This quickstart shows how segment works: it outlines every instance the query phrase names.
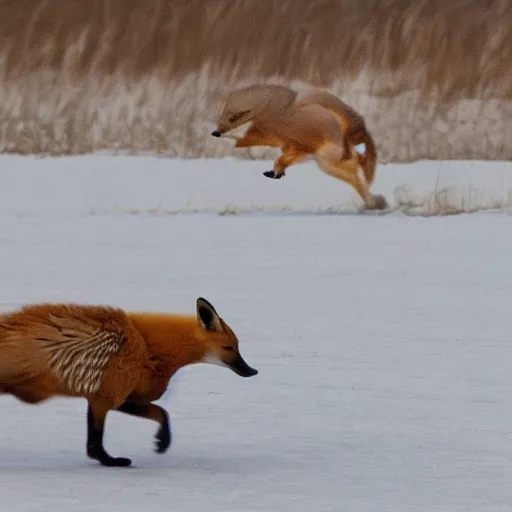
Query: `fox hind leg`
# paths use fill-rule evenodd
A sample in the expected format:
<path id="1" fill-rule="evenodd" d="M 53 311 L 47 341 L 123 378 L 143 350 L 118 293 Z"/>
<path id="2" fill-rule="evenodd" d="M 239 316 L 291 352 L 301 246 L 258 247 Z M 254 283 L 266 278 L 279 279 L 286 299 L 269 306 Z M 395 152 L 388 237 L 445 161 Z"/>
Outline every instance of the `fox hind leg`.
<path id="1" fill-rule="evenodd" d="M 155 437 L 155 451 L 158 453 L 165 453 L 171 444 L 172 438 L 172 434 L 169 417 L 165 409 L 155 404 L 139 404 L 132 402 L 126 401 L 119 407 L 116 410 L 130 415 L 153 420 L 160 424 L 160 426 Z"/>
<path id="2" fill-rule="evenodd" d="M 324 172 L 331 176 L 346 182 L 352 186 L 363 200 L 367 209 L 383 209 L 387 208 L 387 203 L 384 197 L 379 195 L 373 195 L 370 191 L 370 186 L 366 180 L 357 158 L 344 158 L 344 153 L 341 147 L 334 144 L 329 144 L 320 149 L 316 155 L 316 159 L 319 166 Z"/>
<path id="3" fill-rule="evenodd" d="M 107 414 L 110 408 L 101 403 L 89 402 L 87 413 L 87 453 L 88 457 L 99 461 L 102 465 L 112 467 L 126 467 L 131 465 L 131 460 L 123 457 L 115 458 L 108 454 L 104 448 L 103 443 L 104 427 Z"/>

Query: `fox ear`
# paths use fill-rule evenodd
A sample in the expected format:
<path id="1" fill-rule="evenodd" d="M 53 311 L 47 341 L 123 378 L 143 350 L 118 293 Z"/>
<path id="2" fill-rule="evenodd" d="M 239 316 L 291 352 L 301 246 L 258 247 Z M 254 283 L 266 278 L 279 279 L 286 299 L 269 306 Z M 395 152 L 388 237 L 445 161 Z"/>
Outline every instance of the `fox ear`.
<path id="1" fill-rule="evenodd" d="M 203 298 L 199 297 L 196 302 L 197 315 L 199 322 L 203 329 L 210 331 L 223 332 L 224 330 L 220 318 L 215 309 L 210 302 Z"/>

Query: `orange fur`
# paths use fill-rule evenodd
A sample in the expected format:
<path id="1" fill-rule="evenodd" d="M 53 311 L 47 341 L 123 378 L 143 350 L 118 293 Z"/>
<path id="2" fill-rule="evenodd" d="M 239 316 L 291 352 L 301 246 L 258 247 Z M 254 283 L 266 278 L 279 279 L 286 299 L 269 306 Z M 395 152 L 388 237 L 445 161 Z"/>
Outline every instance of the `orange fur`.
<path id="1" fill-rule="evenodd" d="M 365 202 L 366 207 L 382 209 L 388 206 L 382 196 L 370 194 L 370 189 L 375 177 L 377 154 L 374 140 L 366 127 L 362 116 L 338 98 L 324 91 L 313 91 L 300 98 L 295 91 L 283 86 L 271 85 L 254 85 L 233 91 L 228 97 L 226 104 L 217 122 L 217 129 L 212 135 L 223 136 L 243 125 L 250 124 L 246 133 L 236 139 L 235 147 L 268 146 L 280 148 L 284 154 L 274 162 L 273 172 L 263 173 L 268 177 L 281 178 L 288 167 L 305 160 L 309 155 L 314 155 L 321 170 L 352 185 Z M 362 143 L 366 146 L 363 154 L 358 153 L 354 148 Z"/>
<path id="2" fill-rule="evenodd" d="M 24 307 L 16 311 L 0 315 L 0 392 L 10 394 L 27 403 L 36 403 L 57 396 L 83 397 L 87 399 L 91 415 L 89 438 L 93 439 L 96 428 L 99 441 L 88 442 L 88 455 L 108 465 L 127 465 L 120 462 L 129 459 L 112 459 L 100 445 L 105 417 L 109 410 L 121 409 L 144 411 L 138 415 L 165 423 L 165 412 L 151 402 L 162 396 L 175 372 L 186 365 L 207 362 L 226 366 L 242 376 L 250 376 L 258 373 L 246 364 L 239 352 L 237 339 L 233 331 L 219 316 L 211 304 L 200 298 L 197 302 L 197 316 L 128 312 L 113 307 L 66 304 L 41 304 Z"/>
<path id="3" fill-rule="evenodd" d="M 148 313 L 130 313 L 128 317 L 137 330 L 142 336 L 151 355 L 152 367 L 147 371 L 141 372 L 137 385 L 132 391 L 130 397 L 137 401 L 153 401 L 159 398 L 165 390 L 171 377 L 179 369 L 187 365 L 201 362 L 207 353 L 212 355 L 223 342 L 235 345 L 236 350 L 232 353 L 224 354 L 224 363 L 228 364 L 238 356 L 238 350 L 236 338 L 228 326 L 224 324 L 224 332 L 218 332 L 206 331 L 199 326 L 196 316 L 188 316 Z M 172 333 L 172 344 L 169 339 L 169 333 Z"/>
<path id="4" fill-rule="evenodd" d="M 357 111 L 335 96 L 324 91 L 312 91 L 304 96 L 296 102 L 296 106 L 305 105 L 313 103 L 319 104 L 328 109 L 336 116 L 342 124 L 348 140 L 352 146 L 356 146 L 360 144 L 365 144 L 365 154 L 357 154 L 358 161 L 363 170 L 366 180 L 370 186 L 373 182 L 375 177 L 377 160 L 377 153 L 375 144 L 372 136 L 366 127 L 364 119 Z"/>

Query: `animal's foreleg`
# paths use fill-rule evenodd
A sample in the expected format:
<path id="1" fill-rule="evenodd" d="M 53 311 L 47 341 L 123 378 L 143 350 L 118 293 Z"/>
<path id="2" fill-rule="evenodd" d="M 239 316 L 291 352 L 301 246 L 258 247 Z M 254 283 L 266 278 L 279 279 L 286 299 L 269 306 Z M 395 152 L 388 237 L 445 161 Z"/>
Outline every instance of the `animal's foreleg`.
<path id="1" fill-rule="evenodd" d="M 105 421 L 109 408 L 101 403 L 89 402 L 87 413 L 87 455 L 91 458 L 97 460 L 104 466 L 121 466 L 123 467 L 131 465 L 131 460 L 127 458 L 114 458 L 107 453 L 103 446 L 103 438 Z"/>
<path id="2" fill-rule="evenodd" d="M 272 171 L 267 171 L 262 174 L 269 178 L 278 179 L 282 178 L 285 174 L 286 169 L 290 166 L 306 159 L 308 154 L 302 151 L 294 149 L 288 149 L 290 150 L 285 150 L 281 157 L 274 162 L 274 166 Z"/>
<path id="3" fill-rule="evenodd" d="M 238 148 L 242 148 L 254 146 L 265 146 L 276 147 L 278 148 L 282 146 L 282 141 L 278 138 L 268 133 L 264 133 L 257 128 L 253 126 L 246 133 L 243 137 L 239 138 L 235 137 L 236 142 L 235 147 Z"/>
<path id="4" fill-rule="evenodd" d="M 155 451 L 158 453 L 165 453 L 171 444 L 172 436 L 169 417 L 166 411 L 161 407 L 152 403 L 143 405 L 138 404 L 131 402 L 125 402 L 116 410 L 133 416 L 149 419 L 155 421 L 161 425 L 155 437 L 156 441 L 156 446 Z"/>

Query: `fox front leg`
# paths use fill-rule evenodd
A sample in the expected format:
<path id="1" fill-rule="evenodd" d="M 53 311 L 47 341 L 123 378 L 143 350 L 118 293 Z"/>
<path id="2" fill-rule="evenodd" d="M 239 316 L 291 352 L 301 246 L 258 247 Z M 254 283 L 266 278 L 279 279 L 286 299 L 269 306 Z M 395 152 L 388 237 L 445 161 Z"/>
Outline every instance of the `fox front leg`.
<path id="1" fill-rule="evenodd" d="M 285 177 L 286 164 L 285 166 L 281 160 L 282 160 L 284 155 L 274 163 L 274 167 L 273 170 L 263 172 L 263 176 L 273 179 L 281 179 L 284 175 Z"/>
<path id="2" fill-rule="evenodd" d="M 155 436 L 155 451 L 158 453 L 162 453 L 166 452 L 171 444 L 172 436 L 169 417 L 166 411 L 161 407 L 152 403 L 146 404 L 139 404 L 126 401 L 116 410 L 137 417 L 149 419 L 157 422 L 160 426 Z"/>
<path id="3" fill-rule="evenodd" d="M 307 157 L 307 153 L 295 149 L 285 150 L 285 151 L 280 158 L 275 161 L 273 170 L 264 172 L 263 175 L 269 178 L 276 179 L 281 179 L 285 174 L 286 169 L 290 166 L 303 160 Z"/>

